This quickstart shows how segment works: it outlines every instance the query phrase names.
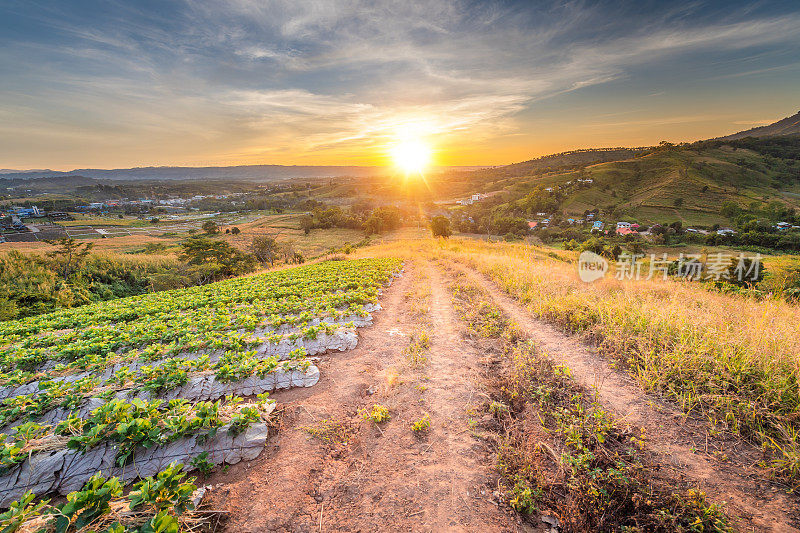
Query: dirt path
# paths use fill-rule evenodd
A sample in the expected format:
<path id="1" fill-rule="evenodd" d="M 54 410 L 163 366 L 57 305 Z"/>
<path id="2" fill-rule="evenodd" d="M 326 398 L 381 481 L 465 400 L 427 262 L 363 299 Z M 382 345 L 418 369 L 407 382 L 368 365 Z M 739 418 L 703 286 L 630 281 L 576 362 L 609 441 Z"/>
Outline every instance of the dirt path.
<path id="1" fill-rule="evenodd" d="M 416 325 L 404 300 L 414 273 L 407 269 L 405 275 L 394 283 L 380 300 L 384 310 L 374 314 L 374 326 L 359 330 L 359 346 L 350 352 L 328 354 L 319 363 L 322 378 L 316 386 L 273 394 L 285 408 L 281 430 L 258 459 L 247 464 L 236 465 L 208 480 L 215 485 L 211 492 L 212 506 L 229 512 L 227 532 L 288 531 L 506 531 L 519 529 L 516 516 L 492 502 L 494 458 L 469 434 L 467 410 L 475 390 L 472 379 L 478 354 L 460 347 L 449 300 L 435 272 L 431 298 L 434 332 L 426 368 L 410 370 L 402 353 Z M 337 423 L 341 430 L 331 443 L 312 438 L 302 428 L 319 425 L 325 418 Z M 379 426 L 361 419 L 357 411 L 375 404 L 387 405 L 393 418 Z M 426 436 L 415 436 L 409 427 L 427 411 L 433 423 Z"/>
<path id="2" fill-rule="evenodd" d="M 470 435 L 470 412 L 482 396 L 478 367 L 480 358 L 474 348 L 464 343 L 458 330 L 451 301 L 437 269 L 429 267 L 431 283 L 431 309 L 434 339 L 430 352 L 428 389 L 426 393 L 426 406 L 434 422 L 434 431 L 430 439 L 434 458 L 427 476 L 434 478 L 436 511 L 431 524 L 433 530 L 496 531 L 510 528 L 508 516 L 499 512 L 497 506 L 490 500 L 493 488 L 486 483 L 497 477 L 493 470 L 494 459 L 487 456 L 487 450 Z"/>
<path id="3" fill-rule="evenodd" d="M 706 427 L 702 424 L 685 418 L 683 414 L 665 402 L 645 393 L 628 375 L 614 369 L 591 347 L 534 316 L 479 272 L 460 264 L 455 266 L 489 293 L 494 300 L 537 344 L 549 356 L 567 365 L 578 382 L 595 392 L 597 400 L 631 425 L 645 428 L 650 448 L 664 458 L 663 462 L 673 468 L 678 478 L 683 478 L 707 493 L 712 502 L 727 502 L 727 511 L 739 520 L 739 525 L 743 530 L 786 532 L 798 531 L 798 499 L 790 496 L 764 479 L 752 465 L 760 458 L 760 454 L 750 446 L 737 441 L 731 448 L 724 450 L 732 457 L 727 461 L 716 460 L 710 453 Z"/>

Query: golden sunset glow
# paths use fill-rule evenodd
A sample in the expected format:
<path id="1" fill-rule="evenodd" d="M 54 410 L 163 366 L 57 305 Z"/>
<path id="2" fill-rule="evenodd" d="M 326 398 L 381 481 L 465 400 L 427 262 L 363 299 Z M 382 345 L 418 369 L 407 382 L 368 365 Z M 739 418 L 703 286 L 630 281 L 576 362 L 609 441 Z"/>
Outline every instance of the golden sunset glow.
<path id="1" fill-rule="evenodd" d="M 391 150 L 392 159 L 396 167 L 400 169 L 407 174 L 422 174 L 430 164 L 431 160 L 431 150 L 429 146 L 420 140 L 404 140 L 395 145 Z"/>
<path id="2" fill-rule="evenodd" d="M 598 2 L 478 2 L 466 9 L 451 1 L 391 2 L 258 0 L 150 3 L 139 0 L 101 3 L 44 1 L 0 3 L 0 63 L 10 75 L 0 78 L 0 169 L 59 170 L 173 166 L 280 165 L 321 166 L 376 166 L 412 176 L 427 168 L 504 165 L 575 149 L 629 146 L 653 146 L 664 140 L 675 143 L 714 138 L 776 121 L 795 112 L 800 74 L 798 55 L 787 52 L 800 49 L 800 11 L 797 0 L 681 2 L 681 17 L 657 1 L 658 9 L 639 10 L 633 0 L 619 0 L 619 9 L 602 8 Z M 685 79 L 703 71 L 703 82 L 685 83 Z M 57 89 L 41 80 L 59 80 Z"/>

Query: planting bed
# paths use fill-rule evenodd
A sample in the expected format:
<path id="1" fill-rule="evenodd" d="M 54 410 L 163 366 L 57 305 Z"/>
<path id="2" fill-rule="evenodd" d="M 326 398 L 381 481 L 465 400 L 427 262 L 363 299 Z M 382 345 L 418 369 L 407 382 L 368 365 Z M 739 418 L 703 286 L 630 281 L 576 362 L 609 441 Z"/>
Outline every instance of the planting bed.
<path id="1" fill-rule="evenodd" d="M 47 509 L 27 513 L 37 506 L 27 494 L 69 493 L 89 485 L 127 484 L 137 479 L 158 476 L 174 461 L 184 464 L 184 470 L 252 459 L 259 454 L 268 435 L 268 419 L 275 406 L 266 394 L 274 389 L 314 386 L 320 375 L 310 356 L 332 350 L 346 351 L 357 344 L 356 328 L 371 324 L 371 312 L 378 310 L 377 295 L 399 272 L 400 262 L 389 258 L 328 262 L 220 282 L 210 285 L 116 300 L 0 324 L 0 506 L 12 509 L 0 518 L 0 528 L 23 515 L 32 520 Z M 117 482 L 96 477 L 97 472 L 117 478 Z"/>

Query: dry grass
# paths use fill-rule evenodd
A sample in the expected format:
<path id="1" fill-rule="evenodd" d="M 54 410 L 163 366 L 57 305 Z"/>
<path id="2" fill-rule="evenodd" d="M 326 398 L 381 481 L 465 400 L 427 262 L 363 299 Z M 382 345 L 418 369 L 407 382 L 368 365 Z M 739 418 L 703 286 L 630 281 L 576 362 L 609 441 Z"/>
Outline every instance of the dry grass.
<path id="1" fill-rule="evenodd" d="M 489 276 L 510 295 L 525 303 L 531 312 L 572 332 L 585 334 L 597 342 L 601 351 L 630 372 L 645 388 L 671 398 L 686 411 L 723 426 L 764 447 L 769 453 L 766 463 L 776 476 L 796 485 L 800 477 L 800 358 L 800 308 L 781 299 L 757 299 L 708 291 L 690 282 L 656 280 L 622 282 L 612 278 L 588 284 L 579 281 L 572 253 L 522 245 L 497 244 L 453 239 L 445 242 L 432 240 L 392 244 L 363 252 L 404 256 L 422 253 L 468 264 Z"/>

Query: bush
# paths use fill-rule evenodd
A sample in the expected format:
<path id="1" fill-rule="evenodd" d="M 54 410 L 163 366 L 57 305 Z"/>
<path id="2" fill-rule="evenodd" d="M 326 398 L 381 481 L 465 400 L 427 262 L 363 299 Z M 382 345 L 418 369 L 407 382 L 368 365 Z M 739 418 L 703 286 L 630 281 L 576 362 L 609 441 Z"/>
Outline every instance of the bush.
<path id="1" fill-rule="evenodd" d="M 439 215 L 432 218 L 430 224 L 433 237 L 442 237 L 447 238 L 452 235 L 451 227 L 449 219 L 443 216 Z"/>
<path id="2" fill-rule="evenodd" d="M 202 224 L 202 228 L 205 233 L 209 235 L 213 235 L 219 233 L 219 228 L 217 224 L 212 220 L 208 220 Z"/>

